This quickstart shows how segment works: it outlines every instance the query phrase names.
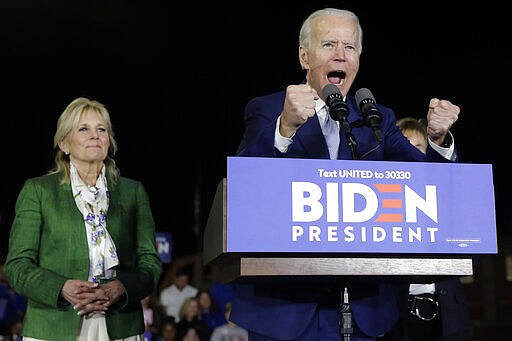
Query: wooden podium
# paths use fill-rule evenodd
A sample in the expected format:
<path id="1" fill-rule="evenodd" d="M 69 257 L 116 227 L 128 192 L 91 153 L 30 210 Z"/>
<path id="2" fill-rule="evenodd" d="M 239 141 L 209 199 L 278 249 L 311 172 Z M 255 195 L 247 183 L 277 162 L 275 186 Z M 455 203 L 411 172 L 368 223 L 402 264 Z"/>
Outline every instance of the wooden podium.
<path id="1" fill-rule="evenodd" d="M 227 216 L 228 212 L 227 201 L 227 180 L 225 177 L 218 185 L 204 232 L 203 245 L 203 265 L 215 265 L 219 267 L 222 280 L 226 282 L 288 279 L 292 276 L 296 279 L 323 278 L 329 279 L 352 278 L 371 280 L 376 277 L 380 279 L 403 280 L 430 283 L 441 277 L 459 277 L 473 274 L 473 267 L 472 258 L 468 255 L 431 255 L 385 254 L 305 253 L 275 252 L 271 253 L 249 252 L 228 252 L 227 244 L 229 229 Z"/>

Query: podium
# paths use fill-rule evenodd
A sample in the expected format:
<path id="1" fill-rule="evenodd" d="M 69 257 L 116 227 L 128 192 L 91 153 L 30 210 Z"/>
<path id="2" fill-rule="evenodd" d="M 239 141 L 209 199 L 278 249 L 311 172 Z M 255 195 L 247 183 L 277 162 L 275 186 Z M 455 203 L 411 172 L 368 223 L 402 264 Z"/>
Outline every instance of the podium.
<path id="1" fill-rule="evenodd" d="M 338 241 L 332 244 L 311 243 L 312 237 L 301 245 L 276 241 L 280 239 L 278 231 L 284 224 L 280 221 L 272 228 L 266 229 L 267 225 L 275 224 L 269 216 L 290 216 L 286 209 L 279 209 L 265 191 L 272 191 L 278 198 L 277 202 L 286 202 L 290 197 L 290 183 L 307 183 L 304 178 L 291 169 L 308 169 L 303 164 L 307 160 L 294 160 L 246 158 L 228 158 L 228 176 L 218 184 L 204 232 L 203 245 L 203 265 L 218 265 L 223 282 L 291 279 L 324 279 L 403 280 L 427 283 L 433 282 L 443 277 L 459 277 L 473 274 L 472 256 L 476 253 L 497 253 L 493 200 L 485 213 L 489 216 L 478 222 L 480 235 L 473 234 L 471 238 L 459 239 L 455 242 L 445 237 L 441 247 L 431 242 L 426 248 L 402 249 L 394 253 L 395 245 L 381 247 L 382 241 L 374 242 L 378 247 L 370 245 L 368 250 L 359 253 L 357 249 L 352 250 Z M 478 168 L 474 175 L 483 184 L 485 193 L 479 192 L 486 200 L 494 198 L 491 178 L 491 189 L 482 176 L 489 177 L 489 167 Z M 379 170 L 371 169 L 376 165 L 389 168 L 410 167 L 412 163 L 390 163 L 382 165 L 380 161 L 375 163 L 366 162 L 363 174 L 379 174 Z M 310 167 L 313 173 L 333 167 L 347 169 L 347 163 L 333 165 L 331 160 L 315 160 Z M 414 245 L 410 236 L 406 243 L 394 234 L 393 239 L 397 249 L 404 244 Z M 428 173 L 433 170 L 420 168 L 410 170 L 413 174 Z M 456 170 L 442 168 L 442 175 L 450 177 L 450 171 L 460 172 L 459 166 Z M 321 226 L 317 224 L 310 226 L 310 230 L 318 231 Z M 260 183 L 261 178 L 271 182 L 271 186 Z M 361 168 L 361 164 L 348 163 L 350 167 Z M 338 179 L 325 181 L 330 183 L 347 181 Z M 432 183 L 438 180 L 428 177 L 425 181 Z M 261 190 L 269 200 L 261 200 Z M 380 213 L 381 220 L 392 219 Z M 443 193 L 440 182 L 436 191 Z M 458 229 L 469 229 L 462 223 Z M 297 233 L 295 243 L 301 238 L 301 234 Z M 458 189 L 448 188 L 448 192 L 452 193 Z M 284 207 L 297 207 L 296 203 Z M 468 221 L 474 221 L 475 217 L 468 217 Z M 289 238 L 287 231 L 282 239 Z M 473 212 L 481 217 L 483 212 Z M 461 205 L 473 205 L 470 201 Z M 381 222 L 379 227 L 389 223 Z M 451 235 L 461 235 L 451 231 Z M 294 232 L 297 226 L 292 223 Z M 326 212 L 329 204 L 325 202 Z M 349 196 L 342 196 L 346 201 Z"/>

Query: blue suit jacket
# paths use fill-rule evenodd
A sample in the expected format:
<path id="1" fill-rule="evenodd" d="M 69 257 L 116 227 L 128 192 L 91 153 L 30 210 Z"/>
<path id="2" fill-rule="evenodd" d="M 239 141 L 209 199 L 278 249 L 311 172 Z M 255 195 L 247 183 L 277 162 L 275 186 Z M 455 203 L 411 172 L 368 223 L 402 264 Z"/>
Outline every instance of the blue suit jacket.
<path id="1" fill-rule="evenodd" d="M 288 340 L 296 338 L 304 332 L 314 315 L 318 304 L 315 299 L 319 292 L 312 286 L 304 291 L 294 287 L 291 283 L 287 292 L 272 289 L 272 284 L 267 283 L 263 285 L 271 295 L 266 295 L 258 290 L 259 286 L 250 284 L 237 285 L 237 296 L 234 300 L 231 318 L 234 322 L 251 331 L 279 340 Z M 237 156 L 302 158 L 321 159 L 329 159 L 329 151 L 316 115 L 305 122 L 297 131 L 287 153 L 280 153 L 274 146 L 274 137 L 277 119 L 282 111 L 285 95 L 284 91 L 252 99 L 246 106 L 244 119 L 246 128 L 237 152 Z M 389 108 L 377 105 L 382 117 L 381 128 L 383 139 L 380 147 L 370 128 L 366 126 L 354 127 L 352 132 L 357 142 L 359 155 L 365 160 L 414 161 L 428 161 L 444 162 L 448 161 L 428 145 L 426 154 L 422 153 L 407 140 L 397 126 L 394 112 Z M 375 289 L 366 296 L 360 296 L 351 302 L 354 320 L 362 332 L 371 337 L 375 337 L 388 331 L 398 318 L 398 310 L 392 288 L 387 284 L 376 284 Z M 348 121 L 352 123 L 362 118 L 354 97 L 347 96 L 346 101 L 349 107 Z M 352 159 L 352 154 L 347 145 L 346 137 L 341 133 L 341 138 L 338 159 Z"/>
<path id="2" fill-rule="evenodd" d="M 246 106 L 244 119 L 246 127 L 242 140 L 237 152 L 237 156 L 277 157 L 323 159 L 329 159 L 328 148 L 316 115 L 305 122 L 297 131 L 287 153 L 281 154 L 274 146 L 274 137 L 277 119 L 282 111 L 285 95 L 283 91 L 252 99 Z M 380 146 L 375 151 L 369 151 L 378 145 L 371 129 L 367 126 L 355 127 L 351 130 L 358 144 L 359 155 L 365 160 L 410 161 L 423 161 L 446 162 L 448 161 L 428 145 L 426 154 L 422 153 L 407 140 L 396 125 L 396 118 L 394 112 L 389 108 L 378 104 L 377 106 L 382 116 L 381 128 L 383 140 Z M 348 121 L 352 123 L 361 119 L 362 117 L 355 100 L 352 96 L 347 96 L 346 101 L 349 107 Z M 353 159 L 345 137 L 342 133 L 341 138 L 338 159 Z"/>

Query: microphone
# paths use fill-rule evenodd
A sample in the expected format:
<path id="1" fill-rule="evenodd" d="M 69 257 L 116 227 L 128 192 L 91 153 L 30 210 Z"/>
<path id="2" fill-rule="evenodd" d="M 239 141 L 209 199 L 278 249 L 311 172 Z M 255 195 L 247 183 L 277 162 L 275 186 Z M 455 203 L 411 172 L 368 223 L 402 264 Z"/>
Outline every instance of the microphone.
<path id="1" fill-rule="evenodd" d="M 363 118 L 367 124 L 372 130 L 374 135 L 378 142 L 382 142 L 382 138 L 381 125 L 382 117 L 380 112 L 378 111 L 376 101 L 370 90 L 366 88 L 360 88 L 355 94 L 355 98 L 358 105 L 362 113 Z"/>
<path id="2" fill-rule="evenodd" d="M 348 105 L 344 102 L 342 94 L 336 85 L 332 84 L 327 84 L 322 91 L 322 98 L 329 108 L 329 113 L 330 117 L 334 120 L 343 122 L 348 117 L 349 111 Z"/>
<path id="3" fill-rule="evenodd" d="M 347 119 L 349 112 L 349 108 L 347 104 L 343 99 L 343 95 L 335 84 L 327 84 L 322 90 L 322 98 L 327 105 L 329 109 L 329 114 L 332 119 L 336 121 L 340 122 L 340 126 L 344 132 L 346 137 L 347 143 L 352 153 L 353 159 L 359 159 L 357 148 L 357 143 L 354 136 L 351 132 L 351 126 Z"/>

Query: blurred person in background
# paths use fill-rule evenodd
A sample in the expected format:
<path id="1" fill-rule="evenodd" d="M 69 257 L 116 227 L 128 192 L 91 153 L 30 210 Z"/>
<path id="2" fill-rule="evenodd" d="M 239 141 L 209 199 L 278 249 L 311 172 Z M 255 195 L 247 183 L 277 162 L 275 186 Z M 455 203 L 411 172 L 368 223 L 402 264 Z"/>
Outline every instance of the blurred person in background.
<path id="1" fill-rule="evenodd" d="M 165 310 L 168 316 L 173 317 L 176 323 L 178 323 L 180 319 L 179 315 L 179 311 L 186 298 L 195 297 L 198 291 L 198 289 L 190 284 L 190 275 L 186 268 L 182 267 L 176 270 L 173 283 L 161 291 L 159 297 L 160 304 Z"/>
<path id="2" fill-rule="evenodd" d="M 216 327 L 226 323 L 225 315 L 224 312 L 219 309 L 216 302 L 213 300 L 209 290 L 202 289 L 197 292 L 196 299 L 198 300 L 199 308 L 199 313 L 203 321 L 207 324 L 212 332 Z"/>
<path id="3" fill-rule="evenodd" d="M 0 335 L 5 335 L 9 334 L 14 324 L 18 324 L 18 321 L 22 320 L 26 311 L 27 305 L 27 301 L 25 297 L 17 293 L 9 284 L 5 275 L 4 266 L 0 264 Z"/>
<path id="4" fill-rule="evenodd" d="M 156 340 L 159 341 L 176 341 L 178 340 L 176 323 L 172 317 L 169 317 L 165 318 L 160 327 L 159 335 Z"/>
<path id="5" fill-rule="evenodd" d="M 196 297 L 187 297 L 184 301 L 179 311 L 179 321 L 177 324 L 178 335 L 178 339 L 183 338 L 189 328 L 194 328 L 198 335 L 201 341 L 208 341 L 212 331 L 204 321 L 203 321 L 199 311 L 199 305 L 198 301 Z"/>
<path id="6" fill-rule="evenodd" d="M 225 315 L 226 323 L 214 329 L 210 339 L 210 341 L 224 341 L 228 340 L 245 341 L 249 341 L 248 331 L 242 327 L 238 326 L 233 322 L 229 320 L 231 312 L 232 306 L 230 302 L 227 302 L 224 309 Z"/>

